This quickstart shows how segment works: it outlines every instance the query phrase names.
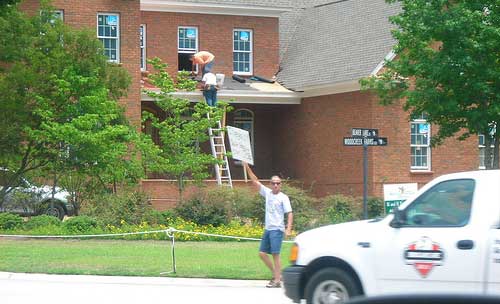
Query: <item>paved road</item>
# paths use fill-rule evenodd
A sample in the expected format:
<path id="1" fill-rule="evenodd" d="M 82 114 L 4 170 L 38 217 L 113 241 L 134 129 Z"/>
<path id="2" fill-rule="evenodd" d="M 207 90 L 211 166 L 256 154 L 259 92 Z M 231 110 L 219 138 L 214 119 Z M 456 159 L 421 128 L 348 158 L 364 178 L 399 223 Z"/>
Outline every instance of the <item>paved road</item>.
<path id="1" fill-rule="evenodd" d="M 283 289 L 271 289 L 265 288 L 266 281 L 221 280 L 207 279 L 194 279 L 155 277 L 129 277 L 57 275 L 12 273 L 0 272 L 0 304 L 27 304 L 38 303 L 63 304 L 116 303 L 120 304 L 141 303 L 214 303 L 222 304 L 229 303 L 237 303 L 242 304 L 251 303 L 289 304 L 293 303 L 283 294 Z"/>

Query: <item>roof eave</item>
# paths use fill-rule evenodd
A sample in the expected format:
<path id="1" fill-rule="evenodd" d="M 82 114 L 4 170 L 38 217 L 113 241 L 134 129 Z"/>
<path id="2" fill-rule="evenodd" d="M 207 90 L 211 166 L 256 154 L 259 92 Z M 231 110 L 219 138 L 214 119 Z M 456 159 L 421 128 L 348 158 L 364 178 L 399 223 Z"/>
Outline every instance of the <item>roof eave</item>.
<path id="1" fill-rule="evenodd" d="M 300 88 L 295 89 L 295 91 L 301 91 L 300 96 L 303 98 L 330 95 L 349 92 L 358 91 L 361 89 L 360 85 L 358 80 L 352 80 L 348 81 L 330 84 L 317 85 L 307 86 Z"/>
<path id="2" fill-rule="evenodd" d="M 232 104 L 301 104 L 301 96 L 294 92 L 261 92 L 238 90 L 220 90 L 217 94 L 218 100 L 223 100 Z M 199 102 L 204 100 L 202 93 L 198 91 L 192 92 L 175 92 L 171 94 L 175 97 L 185 98 L 192 102 Z M 152 101 L 155 99 L 142 92 L 142 101 Z M 148 89 L 151 91 L 159 92 L 159 89 Z"/>
<path id="3" fill-rule="evenodd" d="M 192 13 L 207 14 L 228 15 L 250 16 L 263 17 L 279 17 L 282 13 L 287 12 L 292 10 L 292 8 L 274 7 L 251 6 L 239 5 L 232 5 L 209 3 L 191 3 L 174 1 L 152 0 L 141 0 L 140 3 L 141 11 L 177 12 L 182 13 Z"/>

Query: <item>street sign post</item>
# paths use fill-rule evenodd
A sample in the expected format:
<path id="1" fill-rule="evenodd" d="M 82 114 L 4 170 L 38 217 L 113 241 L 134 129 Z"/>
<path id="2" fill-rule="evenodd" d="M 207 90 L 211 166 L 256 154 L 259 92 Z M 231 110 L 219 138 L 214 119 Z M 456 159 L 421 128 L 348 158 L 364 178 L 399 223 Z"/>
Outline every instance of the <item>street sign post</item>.
<path id="1" fill-rule="evenodd" d="M 364 218 L 367 219 L 368 218 L 367 197 L 367 185 L 368 163 L 367 150 L 368 146 L 385 146 L 389 143 L 386 137 L 379 137 L 378 129 L 356 128 L 352 128 L 351 133 L 352 137 L 344 137 L 343 142 L 344 146 L 363 146 L 363 208 Z"/>

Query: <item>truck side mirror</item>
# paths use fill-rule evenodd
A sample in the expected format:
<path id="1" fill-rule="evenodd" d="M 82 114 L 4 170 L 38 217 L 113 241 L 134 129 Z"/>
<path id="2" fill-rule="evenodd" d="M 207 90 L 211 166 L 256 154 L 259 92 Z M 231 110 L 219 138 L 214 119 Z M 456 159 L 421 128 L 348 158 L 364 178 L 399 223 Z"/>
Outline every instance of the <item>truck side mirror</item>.
<path id="1" fill-rule="evenodd" d="M 398 228 L 402 227 L 403 224 L 405 224 L 405 215 L 403 211 L 399 210 L 397 207 L 393 209 L 394 215 L 394 216 L 391 222 L 390 221 L 390 226 L 394 228 Z"/>

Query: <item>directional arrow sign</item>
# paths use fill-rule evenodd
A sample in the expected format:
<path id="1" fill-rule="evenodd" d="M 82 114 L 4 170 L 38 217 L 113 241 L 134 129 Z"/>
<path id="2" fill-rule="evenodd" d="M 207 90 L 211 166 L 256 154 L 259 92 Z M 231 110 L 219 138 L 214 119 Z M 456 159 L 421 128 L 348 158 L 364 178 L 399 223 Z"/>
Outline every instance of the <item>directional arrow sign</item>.
<path id="1" fill-rule="evenodd" d="M 347 146 L 364 146 L 362 145 L 371 146 L 386 146 L 388 142 L 387 138 L 383 137 L 370 137 L 366 138 L 360 137 L 344 137 L 344 145 Z"/>
<path id="2" fill-rule="evenodd" d="M 352 128 L 352 136 L 355 137 L 377 137 L 379 133 L 378 134 L 378 129 L 374 129 L 358 128 Z"/>

